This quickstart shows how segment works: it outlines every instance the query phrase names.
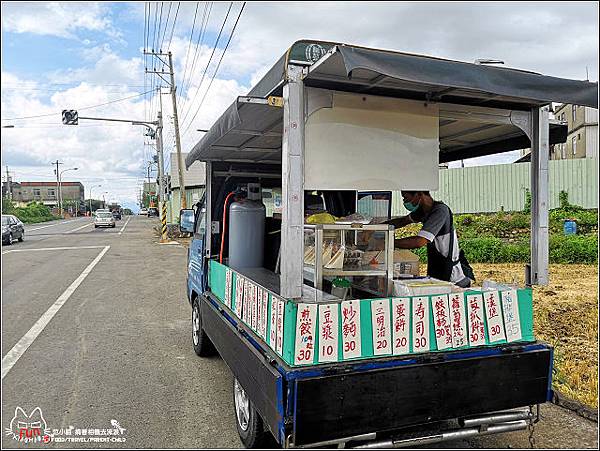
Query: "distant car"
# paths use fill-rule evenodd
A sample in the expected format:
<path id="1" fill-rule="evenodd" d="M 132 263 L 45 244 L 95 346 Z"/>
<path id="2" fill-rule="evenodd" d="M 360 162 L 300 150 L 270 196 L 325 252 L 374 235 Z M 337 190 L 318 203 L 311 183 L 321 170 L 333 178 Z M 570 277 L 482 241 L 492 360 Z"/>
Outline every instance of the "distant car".
<path id="1" fill-rule="evenodd" d="M 140 209 L 139 214 L 140 215 L 144 215 L 144 216 L 148 215 L 148 210 L 146 209 Z"/>
<path id="2" fill-rule="evenodd" d="M 112 228 L 116 227 L 115 219 L 112 214 L 108 211 L 97 211 L 94 220 L 94 228 L 103 227 L 112 227 Z"/>
<path id="3" fill-rule="evenodd" d="M 16 239 L 21 242 L 23 241 L 25 236 L 24 227 L 23 223 L 16 217 L 12 215 L 2 215 L 1 219 L 2 231 L 2 243 L 5 244 L 11 245 L 14 241 Z"/>
<path id="4" fill-rule="evenodd" d="M 121 212 L 117 210 L 113 210 L 112 214 L 114 219 L 116 220 L 120 220 L 122 219 Z"/>
<path id="5" fill-rule="evenodd" d="M 158 209 L 153 207 L 150 207 L 148 210 L 148 217 L 150 217 L 154 216 L 158 217 L 159 215 Z"/>

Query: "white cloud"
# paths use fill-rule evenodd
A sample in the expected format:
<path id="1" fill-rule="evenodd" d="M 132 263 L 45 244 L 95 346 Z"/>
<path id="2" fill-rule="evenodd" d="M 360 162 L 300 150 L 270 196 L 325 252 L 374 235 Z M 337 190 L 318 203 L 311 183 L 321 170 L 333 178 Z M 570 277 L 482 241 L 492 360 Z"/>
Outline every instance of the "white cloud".
<path id="1" fill-rule="evenodd" d="M 199 51 L 198 60 L 192 73 L 193 46 L 190 52 L 186 77 L 190 88 L 179 100 L 180 131 L 190 130 L 182 136 L 182 151 L 187 152 L 202 136 L 196 129 L 209 127 L 238 95 L 246 94 L 297 39 L 309 39 L 331 41 L 424 54 L 467 61 L 482 57 L 503 59 L 507 65 L 563 77 L 583 79 L 588 65 L 593 81 L 598 78 L 598 5 L 575 3 L 371 3 L 355 2 L 270 3 L 248 2 L 218 74 L 195 119 L 190 123 L 207 88 L 240 6 L 234 6 L 217 50 L 198 93 L 198 87 L 227 7 L 225 3 L 215 3 L 209 24 L 209 37 Z M 63 109 L 98 104 L 135 94 L 130 85 L 144 85 L 144 59 L 142 55 L 124 58 L 111 49 L 112 39 L 120 34 L 111 21 L 110 3 L 2 3 L 3 32 L 40 34 L 76 38 L 85 31 L 103 32 L 106 39 L 81 40 L 81 63 L 45 76 L 52 83 L 78 82 L 76 87 L 51 95 L 42 91 L 20 91 L 3 87 L 26 82 L 30 88 L 44 87 L 38 80 L 24 80 L 16 73 L 2 73 L 2 114 L 4 118 L 56 113 Z M 134 126 L 84 122 L 78 127 L 61 126 L 59 116 L 16 122 L 17 128 L 2 133 L 3 161 L 15 167 L 17 178 L 23 180 L 35 173 L 53 175 L 49 162 L 58 158 L 81 169 L 72 175 L 81 178 L 87 187 L 104 178 L 109 190 L 135 200 L 137 179 L 145 176 L 144 162 L 150 158 L 150 148 L 145 148 L 142 129 Z M 173 53 L 178 90 L 182 90 L 184 68 L 195 4 L 182 2 L 177 25 L 170 49 Z M 137 98 L 82 112 L 104 117 L 143 118 L 155 118 L 158 105 L 156 96 L 151 107 Z M 171 99 L 163 95 L 165 126 L 165 159 L 168 165 L 168 153 L 174 150 Z M 123 14 L 127 23 L 137 23 L 139 37 L 144 29 L 144 4 L 132 2 Z M 519 157 L 515 152 L 466 161 L 465 165 L 508 162 Z M 192 45 L 195 43 L 203 8 L 200 4 Z M 3 58 L 17 61 L 7 45 Z"/>
<path id="2" fill-rule="evenodd" d="M 63 2 L 37 2 L 33 3 L 25 2 L 2 2 L 2 23 L 4 31 L 16 33 L 31 33 L 41 35 L 48 35 L 71 39 L 76 39 L 78 32 L 82 30 L 103 32 L 114 38 L 119 38 L 122 34 L 114 29 L 108 16 L 109 9 L 107 4 L 90 2 Z"/>

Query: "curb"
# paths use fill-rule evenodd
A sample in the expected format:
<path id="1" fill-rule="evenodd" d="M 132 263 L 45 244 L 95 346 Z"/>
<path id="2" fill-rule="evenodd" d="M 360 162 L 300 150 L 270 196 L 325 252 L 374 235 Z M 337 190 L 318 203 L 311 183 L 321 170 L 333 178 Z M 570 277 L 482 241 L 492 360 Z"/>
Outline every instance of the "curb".
<path id="1" fill-rule="evenodd" d="M 577 401 L 570 398 L 555 390 L 553 390 L 553 394 L 552 403 L 564 408 L 572 411 L 582 417 L 594 422 L 598 423 L 598 412 L 587 406 Z"/>

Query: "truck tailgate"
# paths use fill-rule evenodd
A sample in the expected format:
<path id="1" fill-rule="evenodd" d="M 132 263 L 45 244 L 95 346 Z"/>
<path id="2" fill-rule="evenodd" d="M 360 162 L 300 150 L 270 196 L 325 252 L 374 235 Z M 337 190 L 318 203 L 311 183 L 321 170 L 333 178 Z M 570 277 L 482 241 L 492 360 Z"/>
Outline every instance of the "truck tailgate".
<path id="1" fill-rule="evenodd" d="M 502 350 L 494 349 L 483 349 L 477 352 L 448 354 L 441 360 L 362 371 L 295 379 L 295 418 L 292 443 L 297 446 L 361 434 L 396 429 L 413 425 L 457 418 L 470 415 L 532 405 L 546 402 L 549 396 L 552 355 L 552 348 L 544 344 L 536 343 Z"/>

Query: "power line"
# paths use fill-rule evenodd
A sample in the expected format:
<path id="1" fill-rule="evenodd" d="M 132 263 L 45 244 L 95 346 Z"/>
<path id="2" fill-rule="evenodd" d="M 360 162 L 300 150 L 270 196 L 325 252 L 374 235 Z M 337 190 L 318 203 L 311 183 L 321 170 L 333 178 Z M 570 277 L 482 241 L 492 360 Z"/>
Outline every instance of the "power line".
<path id="1" fill-rule="evenodd" d="M 173 38 L 175 26 L 177 21 L 180 4 L 182 2 L 178 2 L 177 8 L 175 16 L 173 23 L 171 34 L 168 46 L 167 45 L 167 50 L 170 50 L 170 46 Z"/>
<path id="2" fill-rule="evenodd" d="M 232 5 L 233 7 L 233 2 L 230 2 L 229 9 L 228 7 L 227 13 L 221 27 L 212 50 L 209 60 L 203 72 L 200 83 L 195 94 L 193 99 L 190 103 L 190 109 L 193 103 L 199 92 L 215 52 L 223 30 L 227 21 Z M 182 121 L 182 125 L 184 123 L 187 117 L 190 110 L 188 109 Z"/>
<path id="3" fill-rule="evenodd" d="M 187 50 L 186 52 L 184 68 L 182 79 L 182 81 L 184 81 L 186 76 L 189 54 L 193 37 L 198 8 L 199 6 L 199 2 L 196 2 L 196 6 L 195 11 L 192 28 L 191 31 Z M 182 94 L 182 89 L 180 89 L 178 93 L 178 102 L 181 98 Z"/>
<path id="4" fill-rule="evenodd" d="M 145 95 L 147 92 L 142 93 L 115 100 L 100 104 L 89 106 L 77 108 L 75 109 L 79 110 L 83 110 L 95 108 L 115 103 L 127 100 Z M 13 118 L 9 118 L 1 119 L 4 121 L 29 119 L 43 117 L 48 117 L 57 115 L 61 115 L 63 113 L 52 113 L 48 114 L 38 115 L 32 116 Z"/>
<path id="5" fill-rule="evenodd" d="M 185 110 L 188 105 L 188 100 L 182 96 L 185 91 L 187 93 L 192 80 L 192 76 L 194 73 L 195 68 L 198 58 L 198 50 L 202 45 L 204 40 L 205 34 L 206 29 L 209 21 L 213 3 L 212 2 L 208 3 L 205 3 L 205 6 L 201 23 L 200 31 L 198 35 L 194 52 L 194 56 L 192 60 L 192 65 L 191 69 L 188 74 L 187 86 L 184 78 L 180 92 L 183 100 L 182 111 L 182 115 L 185 114 Z"/>
<path id="6" fill-rule="evenodd" d="M 244 2 L 239 12 L 236 20 L 233 27 L 226 45 L 222 53 L 214 73 L 201 101 L 195 113 L 183 134 L 184 135 L 189 129 L 197 115 L 205 99 L 216 76 L 220 67 L 222 61 L 231 41 L 240 18 L 242 14 L 246 4 L 246 2 Z"/>
<path id="7" fill-rule="evenodd" d="M 163 37 L 161 41 L 161 45 L 160 45 L 159 49 L 161 52 L 164 45 L 164 41 L 166 33 L 168 26 L 171 11 L 172 3 L 173 2 L 169 2 L 169 6 L 167 18 L 165 23 L 165 27 L 163 33 Z"/>

